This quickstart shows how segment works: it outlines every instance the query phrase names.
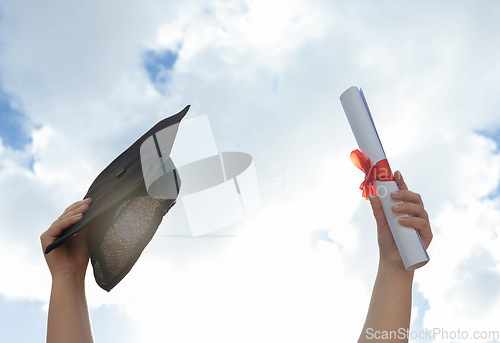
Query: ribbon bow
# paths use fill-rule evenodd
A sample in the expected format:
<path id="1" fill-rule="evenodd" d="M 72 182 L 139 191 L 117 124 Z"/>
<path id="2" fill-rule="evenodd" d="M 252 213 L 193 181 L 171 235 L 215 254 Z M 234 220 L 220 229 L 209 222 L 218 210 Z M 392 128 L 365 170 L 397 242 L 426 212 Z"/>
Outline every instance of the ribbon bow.
<path id="1" fill-rule="evenodd" d="M 350 157 L 351 161 L 354 165 L 365 173 L 365 180 L 361 184 L 359 188 L 363 191 L 362 196 L 367 200 L 369 194 L 373 194 L 377 195 L 377 193 L 373 183 L 375 180 L 380 181 L 393 181 L 394 179 L 392 172 L 388 163 L 387 159 L 380 160 L 372 166 L 369 158 L 363 154 L 360 150 L 356 149 L 357 150 L 352 151 Z"/>

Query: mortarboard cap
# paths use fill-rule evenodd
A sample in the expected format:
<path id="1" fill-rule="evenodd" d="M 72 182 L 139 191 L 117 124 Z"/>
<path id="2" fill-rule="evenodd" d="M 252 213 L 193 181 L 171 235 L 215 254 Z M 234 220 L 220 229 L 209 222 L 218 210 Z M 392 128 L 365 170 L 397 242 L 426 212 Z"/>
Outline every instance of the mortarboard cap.
<path id="1" fill-rule="evenodd" d="M 87 243 L 96 281 L 101 288 L 109 291 L 121 281 L 133 266 L 161 223 L 163 217 L 175 203 L 180 187 L 181 181 L 172 161 L 169 157 L 180 122 L 189 109 L 188 105 L 180 112 L 159 122 L 105 168 L 93 182 L 84 198 L 92 198 L 92 203 L 79 222 L 69 227 L 52 243 L 45 250 L 45 254 L 64 243 L 69 237 L 88 226 Z"/>

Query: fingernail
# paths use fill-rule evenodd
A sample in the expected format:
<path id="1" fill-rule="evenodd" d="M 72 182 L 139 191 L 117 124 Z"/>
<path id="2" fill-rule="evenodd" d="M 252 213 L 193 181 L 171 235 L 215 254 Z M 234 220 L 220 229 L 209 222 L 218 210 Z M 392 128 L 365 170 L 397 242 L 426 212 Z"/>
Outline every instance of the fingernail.
<path id="1" fill-rule="evenodd" d="M 393 205 L 392 208 L 394 210 L 396 210 L 400 208 L 400 205 Z"/>
<path id="2" fill-rule="evenodd" d="M 81 213 L 79 213 L 74 216 L 78 217 L 82 217 L 84 215 Z"/>
<path id="3" fill-rule="evenodd" d="M 395 172 L 396 176 L 396 178 L 399 182 L 401 179 L 401 174 L 399 170 Z"/>
<path id="4" fill-rule="evenodd" d="M 398 220 L 400 223 L 404 222 L 406 219 L 406 217 L 399 217 Z"/>
<path id="5" fill-rule="evenodd" d="M 392 192 L 391 195 L 393 196 L 397 196 L 399 193 L 399 191 L 394 191 L 396 192 Z"/>
<path id="6" fill-rule="evenodd" d="M 369 194 L 368 197 L 371 202 L 373 200 L 377 197 L 373 194 Z"/>

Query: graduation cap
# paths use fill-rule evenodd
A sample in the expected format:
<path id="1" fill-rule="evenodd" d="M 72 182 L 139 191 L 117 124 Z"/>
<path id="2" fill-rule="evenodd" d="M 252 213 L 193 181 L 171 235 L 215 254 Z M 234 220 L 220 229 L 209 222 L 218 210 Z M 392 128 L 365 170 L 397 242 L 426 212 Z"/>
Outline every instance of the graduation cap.
<path id="1" fill-rule="evenodd" d="M 68 228 L 53 242 L 45 249 L 46 254 L 61 245 L 69 238 L 84 228 L 88 226 L 87 243 L 96 282 L 102 288 L 109 291 L 125 277 L 155 233 L 164 216 L 175 203 L 179 192 L 181 182 L 175 166 L 169 157 L 180 122 L 191 106 L 187 106 L 180 112 L 159 122 L 105 168 L 93 182 L 84 198 L 92 198 L 92 204 L 84 214 L 81 220 Z"/>

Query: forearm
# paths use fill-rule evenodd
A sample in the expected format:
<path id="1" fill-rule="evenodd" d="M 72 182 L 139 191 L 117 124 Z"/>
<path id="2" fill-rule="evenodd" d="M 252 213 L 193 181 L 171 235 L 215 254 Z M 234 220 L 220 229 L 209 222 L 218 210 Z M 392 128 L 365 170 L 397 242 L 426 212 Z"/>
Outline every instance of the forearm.
<path id="1" fill-rule="evenodd" d="M 47 331 L 47 343 L 69 342 L 82 343 L 88 343 L 93 341 L 88 310 L 86 300 L 83 280 L 78 280 L 76 277 L 64 276 L 53 279 L 49 308 Z"/>
<path id="2" fill-rule="evenodd" d="M 372 296 L 365 324 L 358 342 L 407 342 L 400 337 L 409 329 L 411 313 L 412 285 L 413 279 L 413 272 L 409 272 L 402 270 L 395 270 L 381 263 L 379 267 L 373 290 Z M 385 336 L 393 339 L 384 340 Z M 392 334 L 393 336 L 386 336 Z"/>

